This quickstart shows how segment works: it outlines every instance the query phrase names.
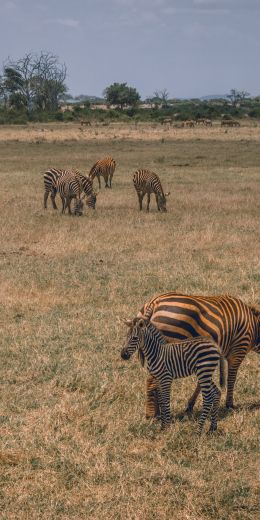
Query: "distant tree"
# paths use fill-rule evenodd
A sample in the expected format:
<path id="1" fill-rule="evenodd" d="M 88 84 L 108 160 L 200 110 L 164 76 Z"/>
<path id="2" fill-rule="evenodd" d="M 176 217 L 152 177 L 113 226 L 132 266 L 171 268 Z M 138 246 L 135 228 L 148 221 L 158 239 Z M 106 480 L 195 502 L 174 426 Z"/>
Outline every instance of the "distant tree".
<path id="1" fill-rule="evenodd" d="M 246 91 L 240 91 L 235 89 L 231 89 L 229 95 L 227 95 L 231 102 L 234 107 L 246 98 L 250 97 L 250 93 Z"/>
<path id="2" fill-rule="evenodd" d="M 16 61 L 10 60 L 4 65 L 2 83 L 2 88 L 8 101 L 9 105 L 18 108 L 24 107 L 29 112 L 36 109 L 40 110 L 57 111 L 59 100 L 66 92 L 67 88 L 65 84 L 66 72 L 66 65 L 58 63 L 58 58 L 50 53 L 41 52 L 40 55 L 29 53 L 22 58 Z"/>
<path id="3" fill-rule="evenodd" d="M 156 91 L 154 93 L 154 98 L 158 100 L 159 100 L 159 102 L 162 106 L 163 108 L 167 108 L 168 104 L 169 96 L 169 91 L 168 93 L 167 89 L 162 89 L 164 90 Z"/>
<path id="4" fill-rule="evenodd" d="M 103 93 L 103 94 L 108 105 L 114 105 L 122 109 L 126 106 L 130 106 L 133 107 L 137 105 L 140 100 L 140 96 L 136 89 L 127 85 L 127 83 L 114 83 L 106 88 Z"/>

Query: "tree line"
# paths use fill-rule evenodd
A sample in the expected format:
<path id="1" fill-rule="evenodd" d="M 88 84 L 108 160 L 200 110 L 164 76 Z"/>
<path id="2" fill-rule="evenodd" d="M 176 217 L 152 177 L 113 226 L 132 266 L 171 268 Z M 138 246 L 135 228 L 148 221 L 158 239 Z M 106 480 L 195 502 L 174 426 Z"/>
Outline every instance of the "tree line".
<path id="1" fill-rule="evenodd" d="M 85 116 L 91 107 L 91 103 L 88 99 L 82 102 L 66 116 L 59 111 L 61 102 L 65 103 L 69 96 L 66 83 L 67 69 L 65 63 L 60 63 L 58 57 L 51 53 L 42 51 L 40 54 L 28 53 L 23 57 L 17 60 L 7 59 L 3 66 L 2 73 L 0 77 L 0 123 L 6 121 L 2 114 L 17 115 L 24 120 L 41 120 L 45 114 L 60 120 L 64 119 L 71 120 L 76 119 L 80 116 L 80 112 L 85 110 Z M 105 88 L 103 101 L 109 107 L 118 110 L 118 115 L 110 110 L 108 114 L 112 119 L 123 117 L 145 118 L 149 115 L 151 119 L 159 119 L 159 111 L 162 117 L 171 115 L 181 120 L 192 117 L 218 117 L 220 111 L 209 102 L 197 100 L 170 100 L 168 89 L 156 90 L 153 95 L 145 100 L 146 106 L 150 106 L 151 111 L 141 115 L 140 103 L 141 97 L 137 89 L 124 83 L 115 82 Z M 222 109 L 237 117 L 243 115 L 240 108 L 245 102 L 251 111 L 248 115 L 254 117 L 260 117 L 260 109 L 258 105 L 250 106 L 251 99 L 249 92 L 232 89 L 224 101 L 222 99 Z M 125 113 L 120 115 L 120 111 Z"/>

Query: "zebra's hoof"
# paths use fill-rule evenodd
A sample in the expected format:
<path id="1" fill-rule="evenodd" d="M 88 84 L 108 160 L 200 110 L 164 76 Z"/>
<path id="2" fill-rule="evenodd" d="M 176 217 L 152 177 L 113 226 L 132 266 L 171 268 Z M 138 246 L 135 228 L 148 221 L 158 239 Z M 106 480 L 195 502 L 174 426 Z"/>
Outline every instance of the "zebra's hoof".
<path id="1" fill-rule="evenodd" d="M 193 406 L 189 406 L 189 404 L 186 408 L 184 413 L 189 416 L 193 414 Z"/>
<path id="2" fill-rule="evenodd" d="M 207 433 L 207 435 L 210 435 L 217 431 L 217 426 L 211 427 L 213 426 L 211 426 Z"/>
<path id="3" fill-rule="evenodd" d="M 231 410 L 235 410 L 235 407 L 233 403 L 226 403 L 226 409 Z"/>

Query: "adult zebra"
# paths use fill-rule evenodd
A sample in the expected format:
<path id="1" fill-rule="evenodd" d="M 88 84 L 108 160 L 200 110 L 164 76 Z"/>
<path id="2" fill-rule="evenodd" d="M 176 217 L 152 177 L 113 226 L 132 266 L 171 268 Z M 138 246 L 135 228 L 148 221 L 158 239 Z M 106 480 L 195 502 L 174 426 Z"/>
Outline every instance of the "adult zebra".
<path id="1" fill-rule="evenodd" d="M 105 183 L 105 187 L 108 188 L 112 188 L 112 180 L 116 165 L 115 161 L 112 157 L 108 156 L 102 159 L 98 160 L 92 167 L 89 173 L 89 178 L 93 181 L 94 178 L 97 177 L 99 185 L 99 189 L 101 189 L 101 182 L 100 177 L 103 176 Z"/>
<path id="2" fill-rule="evenodd" d="M 76 176 L 80 182 L 82 189 L 87 197 L 87 205 L 95 210 L 96 199 L 96 195 L 93 190 L 92 182 L 90 178 L 82 174 L 77 170 L 67 170 L 61 169 L 51 168 L 44 173 L 44 190 L 45 188 L 44 197 L 44 209 L 47 209 L 47 202 L 49 194 L 51 195 L 51 199 L 53 207 L 53 209 L 58 209 L 55 200 L 56 195 L 57 191 L 57 183 L 58 179 L 62 176 L 72 177 Z"/>
<path id="3" fill-rule="evenodd" d="M 226 404 L 227 408 L 233 408 L 233 393 L 238 370 L 247 353 L 252 350 L 260 354 L 260 309 L 246 304 L 239 299 L 229 296 L 193 296 L 175 292 L 170 292 L 157 296 L 144 304 L 137 316 L 149 319 L 162 333 L 169 343 L 173 339 L 182 339 L 200 336 L 209 336 L 219 345 L 228 364 L 228 372 Z M 148 378 L 147 387 L 146 416 L 151 417 L 156 415 L 157 406 L 156 383 L 153 378 Z M 192 410 L 200 391 L 199 384 L 188 403 L 187 412 Z"/>
<path id="4" fill-rule="evenodd" d="M 166 212 L 166 197 L 171 193 L 164 193 L 161 182 L 157 174 L 148 170 L 144 169 L 140 169 L 135 172 L 133 176 L 133 180 L 134 186 L 138 196 L 139 202 L 140 212 L 142 209 L 142 202 L 146 193 L 147 195 L 147 211 L 149 211 L 150 199 L 151 192 L 155 194 L 157 205 L 158 211 Z"/>
<path id="5" fill-rule="evenodd" d="M 82 215 L 83 211 L 83 202 L 81 198 L 81 185 L 79 180 L 76 176 L 68 175 L 62 175 L 57 179 L 56 186 L 57 192 L 59 193 L 62 201 L 62 213 L 65 213 L 66 207 L 71 216 L 71 200 L 75 198 L 75 205 L 73 213 L 78 216 Z"/>
<path id="6" fill-rule="evenodd" d="M 200 434 L 206 419 L 211 410 L 212 418 L 210 432 L 217 430 L 217 416 L 220 400 L 220 391 L 212 380 L 213 374 L 220 361 L 221 355 L 219 347 L 212 339 L 200 337 L 169 344 L 155 326 L 148 320 L 136 318 L 131 321 L 125 321 L 130 328 L 126 343 L 121 352 L 122 359 L 128 360 L 135 351 L 138 350 L 142 363 L 146 360 L 149 373 L 155 378 L 158 383 L 158 389 L 160 405 L 162 428 L 167 428 L 170 424 L 170 392 L 173 379 L 181 378 L 196 374 L 203 396 L 203 408 L 199 420 L 198 434 Z M 220 382 L 223 387 L 224 380 Z"/>

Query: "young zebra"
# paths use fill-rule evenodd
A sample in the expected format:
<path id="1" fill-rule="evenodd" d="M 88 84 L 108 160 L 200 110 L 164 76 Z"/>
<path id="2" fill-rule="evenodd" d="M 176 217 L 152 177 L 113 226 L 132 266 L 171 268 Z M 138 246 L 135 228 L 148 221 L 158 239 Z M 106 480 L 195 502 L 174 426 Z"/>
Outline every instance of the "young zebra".
<path id="1" fill-rule="evenodd" d="M 135 172 L 133 176 L 133 180 L 134 186 L 138 196 L 139 201 L 140 211 L 142 210 L 142 202 L 146 193 L 147 195 L 147 212 L 149 211 L 150 199 L 151 192 L 155 194 L 157 205 L 158 211 L 166 212 L 166 198 L 171 192 L 164 193 L 160 180 L 157 174 L 145 169 L 140 169 Z"/>
<path id="2" fill-rule="evenodd" d="M 68 207 L 68 211 L 70 215 L 72 214 L 70 205 L 73 198 L 75 198 L 75 204 L 73 212 L 76 215 L 81 216 L 83 213 L 83 202 L 80 197 L 81 193 L 81 187 L 79 179 L 74 176 L 66 175 L 61 175 L 57 180 L 56 185 L 57 191 L 60 195 L 62 202 L 62 213 L 65 213 L 66 208 Z"/>
<path id="3" fill-rule="evenodd" d="M 89 178 L 93 181 L 94 178 L 97 177 L 99 185 L 99 189 L 101 189 L 101 183 L 100 176 L 103 176 L 105 183 L 105 187 L 108 188 L 112 188 L 112 180 L 116 165 L 115 161 L 112 157 L 108 156 L 104 158 L 97 161 L 92 167 L 89 173 Z M 108 182 L 109 180 L 109 184 L 108 186 Z"/>
<path id="4" fill-rule="evenodd" d="M 44 186 L 45 190 L 44 197 L 44 208 L 47 209 L 47 200 L 50 193 L 51 195 L 53 209 L 58 209 L 56 204 L 55 199 L 57 192 L 57 182 L 60 177 L 64 176 L 68 177 L 72 176 L 76 176 L 80 182 L 83 190 L 87 199 L 87 205 L 93 209 L 95 209 L 96 201 L 96 194 L 93 190 L 92 182 L 90 178 L 81 174 L 78 170 L 71 170 L 73 171 L 52 168 L 44 173 Z"/>
<path id="5" fill-rule="evenodd" d="M 127 320 L 126 323 L 130 328 L 126 343 L 121 352 L 121 357 L 126 360 L 138 349 L 142 363 L 146 360 L 149 373 L 157 380 L 158 384 L 159 404 L 161 412 L 161 416 L 162 430 L 170 425 L 170 395 L 172 380 L 185 377 L 196 374 L 201 390 L 203 398 L 203 408 L 199 420 L 198 429 L 198 433 L 201 433 L 207 416 L 211 411 L 211 421 L 210 432 L 217 430 L 217 418 L 221 394 L 219 390 L 212 380 L 213 374 L 220 361 L 221 356 L 219 347 L 213 340 L 203 337 L 199 337 L 170 344 L 166 342 L 159 330 L 154 327 L 150 322 L 143 319 L 135 318 L 133 321 Z"/>

